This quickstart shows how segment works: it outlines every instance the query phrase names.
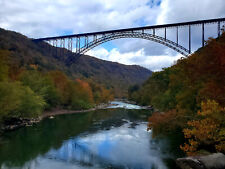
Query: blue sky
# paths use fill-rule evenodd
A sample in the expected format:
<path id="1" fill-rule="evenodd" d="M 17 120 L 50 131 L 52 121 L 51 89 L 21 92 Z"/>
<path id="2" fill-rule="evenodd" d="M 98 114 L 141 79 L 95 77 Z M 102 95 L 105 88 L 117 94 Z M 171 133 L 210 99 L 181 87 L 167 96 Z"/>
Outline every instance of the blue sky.
<path id="1" fill-rule="evenodd" d="M 70 34 L 116 29 L 141 26 L 170 23 L 222 17 L 225 17 L 225 0 L 137 0 L 87 0 L 83 1 L 77 0 L 15 0 L 11 1 L 7 0 L 0 0 L 0 27 L 10 30 L 14 30 L 32 38 Z M 138 39 L 122 39 L 108 42 L 89 51 L 88 54 L 98 58 L 118 62 L 125 64 L 138 64 L 154 71 L 157 71 L 174 63 L 181 55 L 159 44 L 149 41 Z M 196 49 L 200 47 L 201 39 L 198 28 L 192 30 L 194 36 L 192 48 Z M 181 42 L 185 43 L 186 36 L 185 33 L 181 33 Z M 214 28 L 210 28 L 209 34 L 206 38 L 213 35 Z M 173 37 L 171 32 L 171 39 Z"/>

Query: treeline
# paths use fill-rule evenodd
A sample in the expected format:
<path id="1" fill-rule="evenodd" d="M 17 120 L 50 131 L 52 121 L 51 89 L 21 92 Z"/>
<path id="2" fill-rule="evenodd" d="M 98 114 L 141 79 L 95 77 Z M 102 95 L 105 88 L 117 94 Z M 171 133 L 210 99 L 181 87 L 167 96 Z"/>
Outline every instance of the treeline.
<path id="1" fill-rule="evenodd" d="M 153 128 L 154 135 L 159 135 L 157 134 L 183 131 L 184 137 L 186 141 L 180 148 L 189 155 L 193 155 L 199 153 L 203 150 L 207 150 L 207 152 L 217 152 L 215 151 L 225 152 L 225 33 L 223 33 L 221 37 L 217 39 L 209 39 L 205 47 L 200 49 L 189 57 L 179 59 L 175 65 L 160 72 L 156 72 L 140 87 L 134 86 L 129 89 L 129 95 L 130 99 L 134 100 L 140 104 L 145 105 L 153 105 L 158 111 L 149 118 L 149 128 Z"/>
<path id="2" fill-rule="evenodd" d="M 6 50 L 0 50 L 0 124 L 6 120 L 12 118 L 26 118 L 37 117 L 41 115 L 44 110 L 48 110 L 55 107 L 59 107 L 63 108 L 76 110 L 79 109 L 87 109 L 92 107 L 96 104 L 103 102 L 106 102 L 113 99 L 113 95 L 111 91 L 89 79 L 87 80 L 76 79 L 72 80 L 63 73 L 59 71 L 50 71 L 46 72 L 40 71 L 37 65 L 28 65 L 21 67 L 18 65 L 10 61 L 11 55 L 10 51 Z"/>

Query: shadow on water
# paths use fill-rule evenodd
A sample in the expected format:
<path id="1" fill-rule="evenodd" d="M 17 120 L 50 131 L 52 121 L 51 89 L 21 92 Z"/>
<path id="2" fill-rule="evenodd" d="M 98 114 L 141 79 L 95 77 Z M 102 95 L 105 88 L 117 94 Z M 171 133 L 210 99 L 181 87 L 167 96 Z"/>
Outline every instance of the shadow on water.
<path id="1" fill-rule="evenodd" d="M 147 117 L 152 113 L 147 110 L 107 109 L 105 110 L 99 110 L 87 113 L 64 115 L 57 116 L 53 119 L 45 119 L 39 123 L 31 127 L 27 127 L 14 131 L 5 133 L 2 138 L 0 152 L 0 164 L 1 168 L 11 168 L 15 167 L 24 168 L 47 168 L 51 167 L 60 168 L 138 168 L 167 168 L 166 166 L 175 165 L 171 162 L 174 157 L 170 157 L 170 151 L 163 152 L 162 146 L 168 144 L 162 139 L 156 140 L 154 141 L 151 137 L 151 132 L 146 132 L 146 125 Z"/>

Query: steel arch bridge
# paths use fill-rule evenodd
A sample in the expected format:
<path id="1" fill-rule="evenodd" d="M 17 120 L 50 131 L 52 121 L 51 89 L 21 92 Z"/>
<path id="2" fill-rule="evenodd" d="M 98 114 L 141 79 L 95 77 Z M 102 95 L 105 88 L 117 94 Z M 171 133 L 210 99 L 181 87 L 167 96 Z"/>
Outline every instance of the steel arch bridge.
<path id="1" fill-rule="evenodd" d="M 33 40 L 36 42 L 44 41 L 56 48 L 65 49 L 69 50 L 78 54 L 84 54 L 88 51 L 97 46 L 109 41 L 122 38 L 138 38 L 153 41 L 166 46 L 176 51 L 184 56 L 187 56 L 193 52 L 191 49 L 191 28 L 196 25 L 201 27 L 201 31 L 202 41 L 202 47 L 205 43 L 205 25 L 212 24 L 217 24 L 217 30 L 218 38 L 221 34 L 221 25 L 225 22 L 225 18 L 218 18 L 216 19 L 202 20 L 187 22 L 159 25 L 140 27 L 123 29 L 104 31 L 78 34 L 62 36 L 50 37 L 35 39 Z M 179 31 L 181 27 L 188 27 L 188 37 L 187 39 L 188 43 L 188 47 L 182 46 L 179 42 Z M 167 33 L 168 29 L 175 29 L 175 33 L 176 41 L 169 40 L 167 37 Z M 163 37 L 156 34 L 157 31 L 162 31 L 162 29 L 164 33 Z"/>

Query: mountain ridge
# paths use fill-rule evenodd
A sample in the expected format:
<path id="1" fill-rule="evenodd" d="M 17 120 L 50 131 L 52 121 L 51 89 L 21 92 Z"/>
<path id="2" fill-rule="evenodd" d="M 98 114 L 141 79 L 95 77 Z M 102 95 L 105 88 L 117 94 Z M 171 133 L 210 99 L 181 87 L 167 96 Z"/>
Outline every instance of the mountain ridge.
<path id="1" fill-rule="evenodd" d="M 43 71 L 54 70 L 59 70 L 65 72 L 69 76 L 74 79 L 79 78 L 88 80 L 92 80 L 102 84 L 108 89 L 112 88 L 115 93 L 116 97 L 123 97 L 127 96 L 127 90 L 129 86 L 137 84 L 142 84 L 150 76 L 152 72 L 147 69 L 137 65 L 127 65 L 121 64 L 117 62 L 113 62 L 100 59 L 92 56 L 75 54 L 67 50 L 54 47 L 44 42 L 35 42 L 31 39 L 19 33 L 7 30 L 1 29 L 0 27 L 0 50 L 8 50 L 10 53 L 10 58 L 13 62 L 13 63 L 19 67 L 29 67 L 29 65 L 37 65 L 39 69 Z"/>

